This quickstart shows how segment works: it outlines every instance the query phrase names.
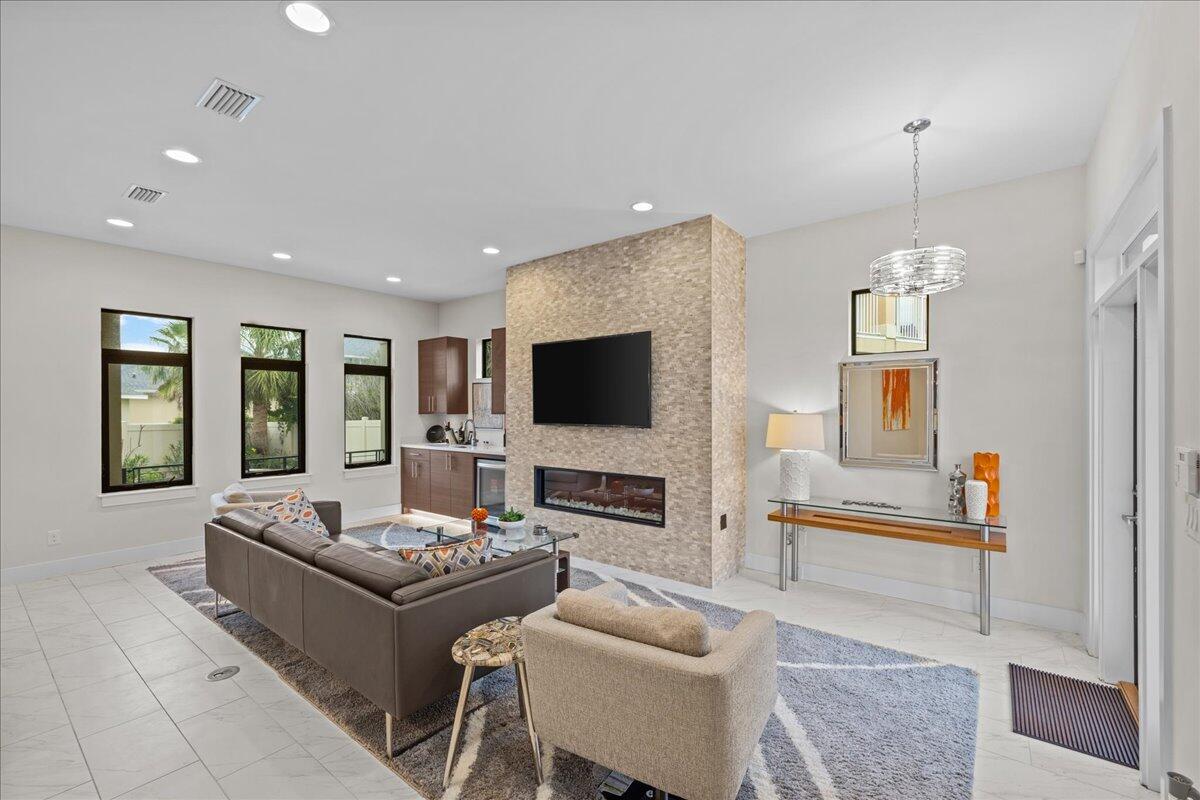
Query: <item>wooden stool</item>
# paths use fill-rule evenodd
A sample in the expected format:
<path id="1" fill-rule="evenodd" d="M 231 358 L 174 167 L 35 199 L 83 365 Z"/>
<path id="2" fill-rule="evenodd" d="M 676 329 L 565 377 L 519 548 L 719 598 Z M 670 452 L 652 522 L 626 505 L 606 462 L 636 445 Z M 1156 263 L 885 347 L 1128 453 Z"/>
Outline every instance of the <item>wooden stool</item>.
<path id="1" fill-rule="evenodd" d="M 533 752 L 536 777 L 539 786 L 543 780 L 539 743 L 532 720 L 519 617 L 503 617 L 473 628 L 454 642 L 450 651 L 454 661 L 464 666 L 464 674 L 453 725 L 443 780 L 443 788 L 448 787 L 473 674 L 476 667 L 500 667 L 513 665 L 516 671 L 519 708 L 525 719 Z"/>

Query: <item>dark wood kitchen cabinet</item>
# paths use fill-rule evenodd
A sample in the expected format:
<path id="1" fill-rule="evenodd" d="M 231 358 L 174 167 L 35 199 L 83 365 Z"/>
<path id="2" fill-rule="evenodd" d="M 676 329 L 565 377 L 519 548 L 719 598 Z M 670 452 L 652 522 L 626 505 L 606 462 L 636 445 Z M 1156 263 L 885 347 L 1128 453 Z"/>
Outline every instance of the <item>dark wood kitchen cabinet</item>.
<path id="1" fill-rule="evenodd" d="M 434 451 L 428 452 L 429 460 L 429 505 L 421 509 L 434 513 L 460 518 L 468 517 L 474 504 L 475 490 L 475 458 L 471 453 L 453 452 Z"/>
<path id="2" fill-rule="evenodd" d="M 418 414 L 468 414 L 468 392 L 467 339 L 455 337 L 440 337 L 418 341 Z"/>
<path id="3" fill-rule="evenodd" d="M 402 508 L 406 511 L 413 510 L 430 510 L 431 491 L 430 470 L 430 453 L 426 450 L 402 448 L 401 500 Z"/>
<path id="4" fill-rule="evenodd" d="M 491 409 L 494 414 L 506 414 L 505 405 L 506 377 L 506 328 L 497 328 L 492 330 Z"/>

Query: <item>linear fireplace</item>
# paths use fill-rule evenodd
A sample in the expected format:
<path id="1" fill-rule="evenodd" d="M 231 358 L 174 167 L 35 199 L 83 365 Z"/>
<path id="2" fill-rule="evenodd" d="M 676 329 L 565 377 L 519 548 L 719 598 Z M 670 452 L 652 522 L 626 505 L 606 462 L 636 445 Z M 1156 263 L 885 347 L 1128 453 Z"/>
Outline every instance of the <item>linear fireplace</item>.
<path id="1" fill-rule="evenodd" d="M 534 492 L 536 506 L 574 513 L 589 515 L 660 527 L 665 527 L 665 479 L 627 474 L 535 466 Z"/>

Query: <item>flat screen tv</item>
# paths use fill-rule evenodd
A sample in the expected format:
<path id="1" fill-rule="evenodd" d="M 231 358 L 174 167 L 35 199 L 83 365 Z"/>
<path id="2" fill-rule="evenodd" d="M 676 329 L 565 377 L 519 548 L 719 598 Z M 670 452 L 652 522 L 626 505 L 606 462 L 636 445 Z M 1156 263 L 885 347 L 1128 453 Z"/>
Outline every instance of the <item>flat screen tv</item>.
<path id="1" fill-rule="evenodd" d="M 651 428 L 651 332 L 643 332 L 576 340 L 538 343 L 532 346 L 533 401 L 533 420 L 535 424 L 556 424 L 635 427 Z"/>

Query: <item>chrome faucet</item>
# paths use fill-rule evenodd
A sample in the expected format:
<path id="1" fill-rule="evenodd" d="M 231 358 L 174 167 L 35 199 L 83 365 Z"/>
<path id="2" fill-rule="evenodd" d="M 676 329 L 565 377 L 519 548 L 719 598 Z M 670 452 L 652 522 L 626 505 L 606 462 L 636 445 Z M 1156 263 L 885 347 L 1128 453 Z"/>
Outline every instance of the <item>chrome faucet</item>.
<path id="1" fill-rule="evenodd" d="M 469 425 L 469 427 L 464 436 L 464 444 L 471 446 L 475 446 L 477 443 L 477 436 L 473 420 L 468 418 L 464 423 L 464 428 Z"/>

